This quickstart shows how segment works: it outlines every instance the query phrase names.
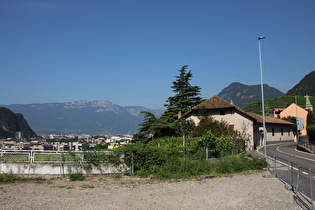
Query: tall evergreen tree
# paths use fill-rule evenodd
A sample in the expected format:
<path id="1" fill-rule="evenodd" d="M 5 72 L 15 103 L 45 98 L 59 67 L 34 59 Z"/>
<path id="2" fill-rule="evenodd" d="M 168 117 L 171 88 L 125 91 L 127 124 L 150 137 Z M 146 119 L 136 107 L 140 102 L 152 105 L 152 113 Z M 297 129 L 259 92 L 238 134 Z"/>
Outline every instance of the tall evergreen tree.
<path id="1" fill-rule="evenodd" d="M 200 92 L 201 88 L 198 86 L 191 86 L 190 81 L 193 76 L 190 69 L 190 71 L 186 72 L 186 70 L 188 66 L 186 65 L 179 70 L 180 74 L 176 77 L 176 81 L 174 81 L 172 86 L 171 87 L 176 94 L 175 95 L 170 97 L 165 101 L 168 103 L 163 105 L 166 107 L 166 111 L 164 113 L 161 117 L 163 119 L 167 121 L 168 122 L 175 122 L 178 117 L 178 112 L 180 111 L 183 113 L 187 112 L 188 110 L 197 105 L 201 103 L 203 100 L 200 96 Z"/>

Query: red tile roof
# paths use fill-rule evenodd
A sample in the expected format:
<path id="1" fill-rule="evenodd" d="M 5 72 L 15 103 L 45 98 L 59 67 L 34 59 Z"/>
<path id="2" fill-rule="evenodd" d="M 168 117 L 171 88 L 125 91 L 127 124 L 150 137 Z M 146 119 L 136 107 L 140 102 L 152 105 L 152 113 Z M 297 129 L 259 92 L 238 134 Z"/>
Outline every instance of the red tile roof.
<path id="1" fill-rule="evenodd" d="M 284 120 L 270 116 L 265 116 L 265 121 L 266 123 L 275 124 L 283 124 L 294 125 L 294 123 Z M 263 120 L 262 116 L 252 112 L 248 112 L 246 113 L 256 119 L 258 123 L 262 123 L 263 121 Z"/>
<path id="2" fill-rule="evenodd" d="M 240 108 L 224 100 L 217 96 L 214 96 L 194 107 L 190 110 L 188 112 L 184 113 L 182 117 L 186 116 L 194 110 L 198 110 L 199 108 L 204 107 L 208 110 L 215 109 L 222 109 L 233 108 L 243 114 L 255 120 L 259 123 L 262 123 L 262 116 L 251 112 L 246 112 Z M 284 120 L 269 116 L 265 116 L 265 119 L 266 123 L 279 124 L 293 124 L 291 125 L 295 124 Z"/>

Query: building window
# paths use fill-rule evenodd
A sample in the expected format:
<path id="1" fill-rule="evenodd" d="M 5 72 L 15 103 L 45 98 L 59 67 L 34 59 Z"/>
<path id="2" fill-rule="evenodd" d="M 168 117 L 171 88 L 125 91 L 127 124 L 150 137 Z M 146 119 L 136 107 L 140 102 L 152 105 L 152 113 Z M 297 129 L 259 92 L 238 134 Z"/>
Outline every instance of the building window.
<path id="1" fill-rule="evenodd" d="M 220 115 L 225 115 L 225 110 L 220 110 Z"/>
<path id="2" fill-rule="evenodd" d="M 276 135 L 275 134 L 274 128 L 272 128 L 272 136 Z"/>
<path id="3" fill-rule="evenodd" d="M 234 130 L 234 125 L 229 125 L 230 129 L 233 130 Z"/>
<path id="4" fill-rule="evenodd" d="M 281 128 L 281 136 L 283 136 L 283 128 Z"/>

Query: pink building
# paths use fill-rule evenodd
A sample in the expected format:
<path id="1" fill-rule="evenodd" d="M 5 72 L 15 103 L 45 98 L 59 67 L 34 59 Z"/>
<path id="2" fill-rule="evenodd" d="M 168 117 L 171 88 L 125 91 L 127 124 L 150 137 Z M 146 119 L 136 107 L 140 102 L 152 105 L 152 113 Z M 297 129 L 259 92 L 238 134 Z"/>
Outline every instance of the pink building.
<path id="1" fill-rule="evenodd" d="M 307 118 L 308 112 L 306 108 L 303 108 L 299 106 L 294 103 L 291 104 L 291 105 L 286 108 L 275 108 L 274 111 L 274 117 L 280 118 L 284 118 L 289 117 L 303 118 L 304 121 L 302 130 L 300 130 L 301 136 L 306 136 L 307 134 L 306 128 L 307 124 Z"/>

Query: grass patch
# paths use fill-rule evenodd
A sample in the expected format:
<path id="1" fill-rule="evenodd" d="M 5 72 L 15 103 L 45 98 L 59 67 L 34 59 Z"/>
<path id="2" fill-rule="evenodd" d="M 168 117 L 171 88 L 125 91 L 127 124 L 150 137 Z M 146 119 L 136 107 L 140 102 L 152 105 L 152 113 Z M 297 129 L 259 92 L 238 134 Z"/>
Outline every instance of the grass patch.
<path id="1" fill-rule="evenodd" d="M 11 183 L 19 181 L 20 182 L 36 182 L 41 183 L 41 182 L 46 180 L 46 179 L 39 177 L 34 177 L 36 178 L 30 177 L 25 177 L 13 175 L 12 173 L 3 173 L 5 174 L 0 174 L 0 183 Z"/>
<path id="2" fill-rule="evenodd" d="M 83 185 L 82 184 L 81 188 L 86 189 L 91 189 L 96 188 L 92 185 L 85 185 L 87 184 Z"/>
<path id="3" fill-rule="evenodd" d="M 267 166 L 266 160 L 262 159 L 256 158 L 250 155 L 244 154 L 239 155 L 235 155 L 225 156 L 220 158 L 216 161 L 198 160 L 193 160 L 184 157 L 174 158 L 166 160 L 163 164 L 159 165 L 151 165 L 148 171 L 146 168 L 140 168 L 137 172 L 136 170 L 136 175 L 142 177 L 150 177 L 154 179 L 188 179 L 195 178 L 201 175 L 210 174 L 214 174 L 217 176 L 233 174 L 242 172 L 247 171 L 257 170 L 261 170 Z"/>
<path id="4" fill-rule="evenodd" d="M 62 188 L 67 189 L 74 189 L 75 187 L 71 185 L 69 186 L 57 186 L 54 188 L 59 188 L 64 189 Z"/>

